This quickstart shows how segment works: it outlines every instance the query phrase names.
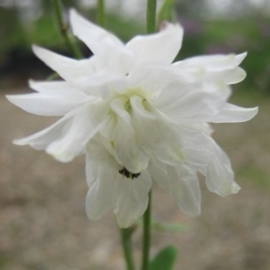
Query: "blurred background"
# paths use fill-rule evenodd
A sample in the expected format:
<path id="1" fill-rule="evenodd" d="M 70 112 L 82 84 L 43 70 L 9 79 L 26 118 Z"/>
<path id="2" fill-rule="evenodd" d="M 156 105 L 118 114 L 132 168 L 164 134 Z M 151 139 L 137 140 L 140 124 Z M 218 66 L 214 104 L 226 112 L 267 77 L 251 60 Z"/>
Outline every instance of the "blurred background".
<path id="1" fill-rule="evenodd" d="M 70 164 L 60 164 L 42 152 L 35 151 L 27 147 L 12 146 L 12 140 L 34 133 L 53 123 L 57 119 L 34 116 L 23 112 L 5 99 L 5 94 L 30 92 L 26 83 L 29 78 L 44 79 L 51 74 L 50 70 L 32 54 L 31 45 L 36 44 L 46 47 L 63 54 L 70 55 L 59 33 L 51 0 L 0 0 L 0 182 L 0 270 L 41 270 L 52 269 L 75 270 L 124 269 L 118 232 L 113 215 L 109 213 L 99 222 L 89 222 L 85 216 L 84 203 L 87 190 L 84 172 L 84 158 L 80 157 Z M 215 138 L 231 158 L 237 181 L 242 188 L 239 194 L 222 198 L 208 192 L 202 180 L 201 184 L 203 192 L 202 215 L 197 218 L 189 218 L 180 211 L 163 191 L 156 186 L 154 192 L 154 215 L 156 220 L 182 224 L 184 229 L 180 232 L 170 232 L 154 231 L 152 255 L 161 247 L 171 243 L 177 246 L 179 250 L 178 266 L 174 269 L 219 270 L 270 270 L 270 217 L 269 213 L 270 197 L 270 83 L 270 0 L 195 0 L 189 1 L 175 0 L 176 19 L 183 25 L 185 32 L 183 47 L 178 55 L 179 59 L 202 54 L 233 53 L 249 52 L 242 66 L 248 73 L 245 81 L 235 86 L 231 102 L 244 107 L 260 106 L 259 114 L 251 121 L 241 124 L 231 124 L 215 125 Z M 107 13 L 106 28 L 120 36 L 123 41 L 129 40 L 133 35 L 145 33 L 145 0 L 106 0 Z M 66 19 L 70 7 L 75 7 L 90 20 L 96 21 L 95 0 L 64 0 L 64 12 Z M 135 255 L 140 258 L 140 228 L 134 235 Z M 89 56 L 89 51 L 83 44 L 79 44 L 85 56 Z M 163 1 L 159 1 L 160 8 Z"/>

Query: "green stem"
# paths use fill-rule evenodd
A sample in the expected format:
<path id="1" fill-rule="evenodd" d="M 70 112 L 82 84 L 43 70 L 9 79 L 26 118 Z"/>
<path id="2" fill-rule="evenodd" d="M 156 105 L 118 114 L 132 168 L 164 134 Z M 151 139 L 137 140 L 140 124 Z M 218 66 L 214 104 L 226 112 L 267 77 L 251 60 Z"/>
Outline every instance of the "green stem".
<path id="1" fill-rule="evenodd" d="M 143 217 L 143 244 L 142 257 L 142 261 L 141 270 L 148 270 L 149 268 L 149 255 L 150 251 L 151 233 L 151 190 L 149 193 L 149 200 L 147 209 Z"/>
<path id="2" fill-rule="evenodd" d="M 69 27 L 64 21 L 62 14 L 63 7 L 62 2 L 61 0 L 53 0 L 54 8 L 55 9 L 58 26 L 66 44 L 69 50 L 74 57 L 78 59 L 82 58 L 83 56 L 80 50 L 79 49 L 70 37 L 68 33 Z"/>
<path id="3" fill-rule="evenodd" d="M 134 261 L 133 262 L 132 251 L 132 240 L 131 242 L 132 229 L 130 228 L 126 228 L 128 229 L 120 229 L 121 235 L 122 243 L 124 254 L 125 259 L 126 263 L 127 270 L 135 270 Z"/>
<path id="4" fill-rule="evenodd" d="M 154 33 L 156 30 L 156 14 L 157 0 L 147 0 L 147 33 Z"/>
<path id="5" fill-rule="evenodd" d="M 104 27 L 105 25 L 105 0 L 98 0 L 97 6 L 98 4 L 97 11 L 97 21 L 100 26 Z"/>
<path id="6" fill-rule="evenodd" d="M 149 199 L 148 206 L 145 213 L 144 212 L 143 221 L 143 238 L 142 259 L 141 270 L 148 270 L 149 268 L 149 256 L 150 252 L 151 234 L 151 190 L 149 193 Z M 156 12 L 157 0 L 147 0 L 147 31 L 148 34 L 154 33 L 156 30 Z"/>

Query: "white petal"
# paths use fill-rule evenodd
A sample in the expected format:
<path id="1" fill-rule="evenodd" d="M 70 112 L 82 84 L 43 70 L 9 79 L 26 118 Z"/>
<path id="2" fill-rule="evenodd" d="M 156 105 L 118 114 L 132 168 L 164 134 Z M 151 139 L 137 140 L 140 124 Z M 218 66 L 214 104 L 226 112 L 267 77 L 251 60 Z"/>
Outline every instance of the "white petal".
<path id="1" fill-rule="evenodd" d="M 130 226 L 143 215 L 148 205 L 148 194 L 151 188 L 152 182 L 151 178 L 148 172 L 144 170 L 139 177 L 132 180 L 124 177 L 124 176 L 119 174 L 117 178 L 113 193 L 113 211 L 116 216 L 118 224 L 120 228 L 126 228 Z"/>
<path id="2" fill-rule="evenodd" d="M 175 25 L 169 24 L 166 28 L 158 33 L 150 35 L 142 36 L 137 36 L 128 42 L 126 46 L 132 51 L 135 56 L 136 61 L 135 64 L 136 66 L 148 63 L 159 64 L 170 64 L 174 60 L 180 49 L 182 44 L 183 32 L 183 28 L 178 24 Z"/>
<path id="3" fill-rule="evenodd" d="M 233 69 L 220 70 L 216 71 L 212 71 L 197 69 L 187 69 L 179 71 L 179 76 L 181 76 L 189 82 L 192 83 L 198 83 L 203 81 L 221 84 L 224 84 L 229 85 L 238 83 L 244 80 L 246 76 L 246 72 L 241 68 L 237 67 Z"/>
<path id="4" fill-rule="evenodd" d="M 97 220 L 99 219 L 111 208 L 112 204 L 112 192 L 115 182 L 115 173 L 108 169 L 99 167 L 99 173 L 97 178 L 93 183 L 90 188 L 87 195 L 86 202 L 86 209 L 87 215 L 90 220 Z"/>
<path id="5" fill-rule="evenodd" d="M 94 98 L 86 95 L 78 90 L 77 91 L 67 86 L 67 89 L 64 89 L 66 82 L 56 82 L 48 83 L 50 82 L 40 83 L 36 83 L 31 80 L 30 86 L 35 89 L 41 89 L 40 93 L 35 93 L 20 95 L 6 96 L 8 100 L 17 106 L 26 111 L 37 115 L 50 116 L 61 116 L 66 114 L 80 105 L 94 100 Z M 55 86 L 56 88 L 59 84 L 59 89 L 54 89 Z M 44 83 L 45 87 L 42 87 Z"/>
<path id="6" fill-rule="evenodd" d="M 35 149 L 38 150 L 43 150 L 47 148 L 50 143 L 60 137 L 65 126 L 67 126 L 76 113 L 80 110 L 79 109 L 75 109 L 63 117 L 55 123 L 49 127 L 39 132 L 24 138 L 15 140 L 12 142 L 17 145 L 29 145 Z"/>
<path id="7" fill-rule="evenodd" d="M 192 123 L 204 122 L 208 122 L 214 115 L 218 114 L 228 98 L 231 92 L 230 87 L 215 85 L 208 84 L 204 85 L 198 86 L 199 90 L 197 91 L 190 91 L 186 94 L 182 96 L 182 91 L 179 92 L 180 96 L 178 99 L 176 98 L 177 94 L 173 93 L 171 97 L 169 91 L 167 92 L 168 94 L 167 98 L 163 98 L 166 92 L 164 90 L 164 95 L 162 95 L 154 102 L 159 110 L 169 117 L 179 122 L 180 121 Z M 177 89 L 171 89 L 172 92 L 179 90 Z M 169 104 L 168 99 L 171 100 L 171 104 Z"/>
<path id="8" fill-rule="evenodd" d="M 72 92 L 77 93 L 79 88 L 65 81 L 39 81 L 29 80 L 29 87 L 36 91 L 40 93 L 48 94 L 51 96 L 57 96 L 57 97 L 61 96 L 66 92 Z"/>
<path id="9" fill-rule="evenodd" d="M 46 152 L 51 155 L 56 159 L 62 162 L 69 162 L 82 153 L 85 149 L 86 145 L 91 138 L 96 134 L 104 123 L 103 115 L 102 107 L 98 102 L 92 105 L 88 104 L 81 108 L 79 113 L 76 114 L 70 122 L 68 126 L 63 130 L 63 134 L 58 139 L 54 141 L 47 147 Z"/>
<path id="10" fill-rule="evenodd" d="M 55 71 L 64 79 L 68 81 L 77 80 L 80 78 L 85 77 L 92 74 L 97 67 L 97 58 L 93 57 L 89 59 L 77 60 L 67 57 L 58 54 L 41 47 L 34 45 L 32 48 L 37 57 L 41 60 L 48 66 Z"/>
<path id="11" fill-rule="evenodd" d="M 160 163 L 156 163 L 151 160 L 149 168 L 151 174 L 158 184 L 170 194 L 175 201 L 178 206 L 187 214 L 191 216 L 195 216 L 200 214 L 201 210 L 201 194 L 200 189 L 199 182 L 197 178 L 196 172 L 185 166 L 179 164 L 178 166 L 165 166 Z"/>
<path id="12" fill-rule="evenodd" d="M 214 81 L 218 82 L 222 83 L 226 83 L 228 85 L 235 84 L 240 82 L 244 80 L 246 76 L 246 72 L 241 68 L 237 67 L 237 68 L 231 70 L 227 70 L 222 72 L 211 72 L 208 74 L 208 78 Z M 213 79 L 214 77 L 214 80 Z"/>
<path id="13" fill-rule="evenodd" d="M 132 108 L 132 117 L 134 129 L 136 130 L 136 135 L 142 147 L 149 156 L 156 156 L 168 164 L 173 164 L 180 161 L 182 157 L 180 159 L 180 149 L 174 143 L 174 137 L 171 131 L 169 126 L 162 119 L 158 113 L 154 111 L 150 111 L 145 109 L 143 105 L 143 100 L 136 96 L 135 96 L 130 99 L 130 101 Z"/>
<path id="14" fill-rule="evenodd" d="M 47 65 L 58 73 L 65 80 L 82 88 L 87 87 L 92 87 L 101 85 L 112 81 L 116 81 L 123 78 L 113 70 L 108 70 L 108 65 L 102 66 L 99 60 L 94 56 L 88 59 L 79 60 L 75 60 L 67 57 L 62 56 L 43 48 L 37 46 L 33 46 L 33 49 L 36 55 Z"/>
<path id="15" fill-rule="evenodd" d="M 238 55 L 233 54 L 225 55 L 221 55 L 199 56 L 186 59 L 185 60 L 174 63 L 173 65 L 178 68 L 192 68 L 190 67 L 200 68 L 198 67 L 205 69 L 209 71 L 218 71 L 230 69 L 233 69 L 239 65 L 243 60 L 246 57 L 247 53 L 243 53 Z"/>
<path id="16" fill-rule="evenodd" d="M 46 129 L 30 136 L 19 140 L 15 140 L 14 143 L 20 145 L 25 145 L 27 144 L 38 150 L 46 149 L 46 152 L 54 156 L 54 158 L 62 162 L 68 162 L 84 151 L 86 144 L 95 134 L 103 124 L 101 120 L 103 116 L 102 107 L 96 104 L 86 105 L 75 109 L 66 115 L 54 124 Z"/>
<path id="17" fill-rule="evenodd" d="M 92 187 L 92 186 L 98 178 L 100 173 L 100 171 L 102 168 L 102 166 L 96 162 L 93 158 L 93 157 L 89 152 L 87 148 L 86 150 L 86 168 L 85 166 L 86 178 L 87 184 L 89 188 Z"/>
<path id="18" fill-rule="evenodd" d="M 191 127 L 183 127 L 182 125 L 181 131 L 178 132 L 179 136 L 179 144 L 183 147 L 182 149 L 184 158 L 184 162 L 190 167 L 203 174 L 205 174 L 209 163 L 211 162 L 212 156 L 212 150 L 211 145 L 207 139 L 206 141 L 206 134 L 211 137 L 212 132 L 203 130 L 195 129 Z"/>
<path id="19" fill-rule="evenodd" d="M 239 122 L 244 122 L 249 120 L 253 118 L 258 112 L 258 107 L 252 108 L 244 108 L 236 106 L 232 104 L 226 104 L 218 115 L 214 116 L 213 119 L 210 120 L 210 122 L 217 123 L 225 123 L 232 122 L 230 123 Z"/>
<path id="20" fill-rule="evenodd" d="M 133 57 L 129 50 L 125 48 L 124 44 L 115 36 L 109 33 L 100 27 L 92 23 L 81 16 L 72 8 L 70 15 L 71 24 L 74 35 L 81 39 L 102 62 L 106 66 L 110 68 L 115 69 L 121 73 L 124 74 L 128 73 L 130 68 L 133 63 Z"/>
<path id="21" fill-rule="evenodd" d="M 113 147 L 111 142 L 107 140 L 99 134 L 97 134 L 87 145 L 87 153 L 88 159 L 92 158 L 91 159 L 102 166 L 110 168 L 116 171 L 122 169 L 122 165 L 121 167 L 117 162 L 115 157 L 116 155 L 114 147 Z"/>
<path id="22" fill-rule="evenodd" d="M 209 137 L 208 140 L 212 145 L 212 149 L 213 153 L 211 162 L 208 167 L 206 174 L 206 184 L 209 190 L 221 196 L 225 196 L 236 193 L 241 189 L 234 181 L 234 174 L 232 170 L 230 160 L 224 152 L 216 143 L 213 139 Z"/>
<path id="23" fill-rule="evenodd" d="M 191 216 L 198 216 L 201 212 L 201 194 L 199 182 L 197 177 L 196 172 L 187 167 L 183 166 L 175 167 L 168 168 L 168 175 L 170 179 L 171 185 L 171 194 L 179 207 L 187 214 Z"/>
<path id="24" fill-rule="evenodd" d="M 148 92 L 157 93 L 158 93 L 173 82 L 177 81 L 178 83 L 179 81 L 179 74 L 173 68 L 156 65 L 141 65 L 143 66 L 138 66 L 134 68 L 127 78 L 127 80 L 131 87 L 134 89 L 138 88 Z"/>
<path id="25" fill-rule="evenodd" d="M 138 173 L 147 168 L 148 164 L 149 158 L 138 143 L 135 133 L 135 131 L 131 124 L 131 120 L 130 116 L 124 108 L 123 100 L 117 99 L 112 102 L 111 107 L 116 114 L 118 118 L 116 127 L 115 132 L 115 139 L 114 144 L 115 142 L 116 155 L 118 159 L 120 164 L 122 164 L 128 170 L 133 173 Z"/>

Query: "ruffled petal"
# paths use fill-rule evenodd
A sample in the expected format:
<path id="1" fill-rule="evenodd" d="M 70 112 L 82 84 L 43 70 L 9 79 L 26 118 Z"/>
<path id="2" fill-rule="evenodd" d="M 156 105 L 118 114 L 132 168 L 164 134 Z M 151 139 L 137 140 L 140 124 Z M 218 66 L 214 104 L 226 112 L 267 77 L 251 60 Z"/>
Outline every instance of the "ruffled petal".
<path id="1" fill-rule="evenodd" d="M 73 9 L 72 9 L 70 13 L 70 19 L 72 28 L 74 35 L 84 42 L 91 50 L 101 61 L 103 63 L 104 67 L 108 67 L 119 72 L 124 75 L 128 73 L 133 63 L 134 59 L 131 53 L 119 39 L 115 36 L 109 33 L 100 27 L 92 23 L 81 16 Z"/>
<path id="2" fill-rule="evenodd" d="M 211 136 L 211 131 L 205 131 L 203 127 L 196 127 L 192 129 L 191 127 L 182 127 L 181 131 L 179 131 L 179 138 L 178 136 L 179 144 L 182 146 L 183 158 L 184 163 L 195 170 L 205 175 L 208 165 L 211 161 L 212 157 L 211 145 L 209 143 L 206 139 L 206 136 Z"/>
<path id="3" fill-rule="evenodd" d="M 124 177 L 123 175 L 119 174 L 116 181 L 113 192 L 113 210 L 120 228 L 126 228 L 130 226 L 143 215 L 147 207 L 148 203 L 148 194 L 151 188 L 152 184 L 151 177 L 147 171 L 143 171 L 139 177 L 132 180 Z"/>
<path id="4" fill-rule="evenodd" d="M 65 126 L 67 126 L 71 120 L 76 114 L 79 110 L 80 109 L 75 109 L 66 115 L 55 123 L 49 127 L 39 132 L 24 138 L 15 140 L 12 142 L 17 145 L 29 145 L 35 149 L 38 150 L 43 150 L 47 148 L 52 142 L 61 136 Z"/>
<path id="5" fill-rule="evenodd" d="M 78 92 L 78 87 L 65 81 L 39 81 L 31 80 L 31 78 L 28 82 L 30 88 L 40 93 L 47 94 L 51 96 L 60 97 L 62 97 L 66 92 L 69 93 L 71 92 L 76 93 L 74 92 L 78 93 L 79 96 L 81 94 L 79 93 Z"/>
<path id="6" fill-rule="evenodd" d="M 174 60 L 180 49 L 182 44 L 183 32 L 183 28 L 178 24 L 174 25 L 168 24 L 165 29 L 155 34 L 144 36 L 137 36 L 130 40 L 127 44 L 127 48 L 131 50 L 134 55 L 136 60 L 135 64 L 136 66 L 149 63 L 154 64 L 170 64 Z"/>
<path id="7" fill-rule="evenodd" d="M 163 113 L 167 116 L 174 120 L 178 122 L 195 123 L 204 122 L 208 122 L 212 118 L 219 113 L 221 109 L 224 105 L 231 93 L 231 89 L 229 87 L 225 86 L 207 84 L 198 86 L 200 90 L 197 90 L 195 85 L 194 89 L 186 88 L 186 94 L 183 94 L 183 90 L 179 92 L 179 96 L 177 99 L 178 89 L 172 88 L 168 88 L 168 91 L 164 91 L 157 99 L 152 101 L 157 108 Z"/>
<path id="8" fill-rule="evenodd" d="M 210 121 L 210 122 L 217 123 L 225 123 L 244 122 L 250 120 L 254 117 L 255 117 L 258 112 L 258 107 L 252 108 L 244 108 L 230 104 L 225 104 L 224 106 L 218 115 L 214 116 Z"/>
<path id="9" fill-rule="evenodd" d="M 135 96 L 130 99 L 130 101 L 132 108 L 132 121 L 134 128 L 136 131 L 136 135 L 142 147 L 148 156 L 155 156 L 161 160 L 168 164 L 173 164 L 177 163 L 182 160 L 183 157 L 179 148 L 175 143 L 174 137 L 169 126 L 166 123 L 157 112 L 146 109 L 146 107 L 150 104 L 144 106 L 143 103 L 147 104 L 147 101 L 143 101 L 140 97 Z"/>
<path id="10" fill-rule="evenodd" d="M 46 152 L 52 155 L 56 159 L 62 162 L 68 162 L 84 151 L 86 144 L 98 131 L 103 124 L 102 118 L 103 116 L 102 107 L 97 104 L 87 104 L 70 112 L 53 125 L 44 130 L 25 138 L 19 140 L 15 140 L 14 143 L 20 145 L 29 145 L 38 150 L 46 149 Z"/>
<path id="11" fill-rule="evenodd" d="M 6 96 L 8 100 L 17 106 L 26 111 L 37 115 L 50 116 L 61 116 L 66 114 L 80 105 L 92 101 L 96 98 L 88 96 L 83 93 L 68 86 L 68 84 L 64 82 L 53 82 L 41 83 L 30 81 L 30 87 L 36 89 L 42 90 L 38 93 L 25 94 L 21 95 Z"/>
<path id="12" fill-rule="evenodd" d="M 93 56 L 89 59 L 77 60 L 72 59 L 55 53 L 43 48 L 34 45 L 33 48 L 34 53 L 47 65 L 52 69 L 58 73 L 63 79 L 75 85 L 80 88 L 87 87 L 99 86 L 106 83 L 118 80 L 123 77 L 115 73 L 114 70 L 108 70 L 108 65 L 101 66 L 101 64 L 97 57 Z"/>
<path id="13" fill-rule="evenodd" d="M 173 82 L 179 82 L 179 75 L 174 69 L 169 66 L 167 67 L 156 65 L 152 65 L 143 65 L 135 67 L 126 79 L 132 89 L 143 89 L 147 93 L 152 93 L 155 95 L 157 94 Z"/>
<path id="14" fill-rule="evenodd" d="M 238 83 L 244 80 L 246 76 L 246 72 L 241 68 L 237 67 L 233 69 L 232 69 L 217 71 L 211 71 L 203 70 L 199 68 L 195 69 L 187 69 L 179 71 L 179 76 L 181 76 L 185 79 L 190 83 L 210 82 L 212 83 L 229 85 Z"/>
<path id="15" fill-rule="evenodd" d="M 206 184 L 209 190 L 221 196 L 225 196 L 236 193 L 240 190 L 240 187 L 235 183 L 234 178 L 234 173 L 232 170 L 230 161 L 226 154 L 216 143 L 211 137 L 205 136 L 205 145 L 212 153 L 212 157 L 206 171 L 205 176 Z"/>
<path id="16" fill-rule="evenodd" d="M 32 48 L 36 56 L 41 60 L 48 66 L 55 71 L 64 79 L 70 81 L 91 75 L 98 67 L 98 62 L 97 58 L 93 57 L 89 58 L 90 59 L 77 60 L 64 56 L 58 54 L 44 48 L 40 47 L 36 45 L 33 45 Z"/>
<path id="17" fill-rule="evenodd" d="M 111 105 L 112 110 L 116 113 L 117 117 L 117 122 L 115 130 L 115 141 L 114 141 L 116 152 L 116 156 L 120 164 L 122 164 L 129 171 L 133 173 L 138 173 L 146 169 L 148 165 L 149 158 L 147 154 L 143 150 L 141 146 L 138 142 L 135 133 L 134 129 L 132 126 L 130 115 L 128 113 L 124 108 L 124 101 L 121 99 L 115 99 Z"/>
<path id="18" fill-rule="evenodd" d="M 97 180 L 99 176 L 102 166 L 101 166 L 94 160 L 92 154 L 91 156 L 91 152 L 88 150 L 88 146 L 87 144 L 86 155 L 86 165 L 85 169 L 86 175 L 86 179 L 88 187 L 91 188 L 92 186 Z"/>
<path id="19" fill-rule="evenodd" d="M 207 80 L 209 80 L 220 83 L 224 83 L 228 85 L 234 84 L 238 83 L 242 81 L 246 78 L 246 72 L 241 68 L 237 67 L 237 68 L 230 70 L 226 70 L 222 72 L 210 72 L 207 74 L 209 75 L 204 78 Z"/>
<path id="20" fill-rule="evenodd" d="M 85 151 L 86 145 L 91 138 L 96 134 L 105 122 L 104 113 L 103 109 L 100 103 L 96 103 L 91 105 L 87 104 L 86 106 L 82 107 L 80 111 L 73 117 L 68 126 L 66 126 L 61 137 L 54 141 L 47 147 L 46 152 L 51 155 L 56 159 L 62 162 L 69 162 L 79 155 Z"/>
<path id="21" fill-rule="evenodd" d="M 115 173 L 109 169 L 100 167 L 96 164 L 99 168 L 99 172 L 95 181 L 91 180 L 92 184 L 88 192 L 86 199 L 86 211 L 87 215 L 90 220 L 97 220 L 101 218 L 112 206 L 112 191 L 114 187 L 115 181 Z"/>
<path id="22" fill-rule="evenodd" d="M 184 165 L 172 166 L 165 166 L 152 160 L 151 159 L 149 170 L 154 179 L 163 189 L 167 191 L 174 200 L 178 206 L 182 211 L 191 216 L 196 216 L 200 214 L 201 210 L 201 194 L 199 182 L 195 171 Z"/>
<path id="23" fill-rule="evenodd" d="M 87 156 L 89 160 L 91 159 L 102 166 L 107 167 L 116 171 L 122 169 L 122 166 L 117 163 L 116 158 L 116 152 L 111 142 L 105 139 L 102 135 L 98 134 L 87 144 Z"/>
<path id="24" fill-rule="evenodd" d="M 225 55 L 216 55 L 202 56 L 198 56 L 190 58 L 174 63 L 173 65 L 178 68 L 199 68 L 204 69 L 208 71 L 220 71 L 224 70 L 233 69 L 237 67 L 244 59 L 246 57 L 247 53 L 246 52 L 238 55 L 233 54 Z"/>

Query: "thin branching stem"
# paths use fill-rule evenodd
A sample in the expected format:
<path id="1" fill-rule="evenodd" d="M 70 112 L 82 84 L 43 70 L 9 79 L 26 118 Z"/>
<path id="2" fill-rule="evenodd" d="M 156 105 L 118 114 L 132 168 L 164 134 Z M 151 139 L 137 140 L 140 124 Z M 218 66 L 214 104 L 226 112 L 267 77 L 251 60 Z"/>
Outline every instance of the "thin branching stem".
<path id="1" fill-rule="evenodd" d="M 60 0 L 53 0 L 54 7 L 56 15 L 58 25 L 61 35 L 62 35 L 67 47 L 72 55 L 76 58 L 79 59 L 83 57 L 83 56 L 80 50 L 76 44 L 69 35 L 69 25 L 66 23 L 65 22 L 63 16 L 63 8 L 62 1 Z"/>
<path id="2" fill-rule="evenodd" d="M 97 6 L 97 21 L 100 26 L 105 27 L 105 0 L 96 0 L 98 1 Z"/>
<path id="3" fill-rule="evenodd" d="M 153 33 L 156 31 L 156 16 L 157 0 L 147 0 L 147 28 L 146 26 L 147 32 L 148 34 Z"/>

